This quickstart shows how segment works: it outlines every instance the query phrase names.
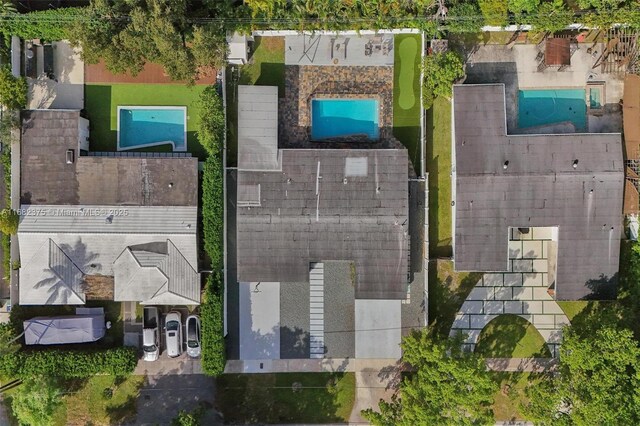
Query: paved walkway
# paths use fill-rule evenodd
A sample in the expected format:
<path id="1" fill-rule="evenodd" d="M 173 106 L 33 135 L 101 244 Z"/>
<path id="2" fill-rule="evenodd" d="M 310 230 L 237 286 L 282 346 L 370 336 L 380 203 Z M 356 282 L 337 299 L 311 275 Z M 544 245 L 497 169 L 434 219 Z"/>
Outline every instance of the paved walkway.
<path id="1" fill-rule="evenodd" d="M 349 424 L 369 424 L 361 415 L 361 411 L 368 408 L 372 408 L 377 409 L 380 398 L 389 401 L 397 388 L 400 376 L 398 370 L 391 366 L 387 369 L 380 370 L 376 369 L 366 369 L 363 371 L 355 372 L 356 386 L 356 396 L 353 409 L 349 420 Z"/>
<path id="2" fill-rule="evenodd" d="M 19 129 L 13 129 L 11 135 L 11 208 L 17 211 L 20 207 L 20 194 L 21 160 L 21 134 Z M 19 271 L 12 269 L 10 277 L 10 296 L 12 305 L 17 305 L 19 301 Z M 19 247 L 17 235 L 11 235 L 10 252 L 11 265 L 20 258 L 19 253 Z"/>
<path id="3" fill-rule="evenodd" d="M 555 371 L 558 366 L 558 358 L 487 358 L 485 362 L 488 370 L 506 372 L 534 372 L 538 373 Z"/>
<path id="4" fill-rule="evenodd" d="M 554 357 L 558 356 L 558 347 L 562 340 L 562 328 L 569 324 L 569 320 L 549 292 L 550 285 L 555 281 L 557 243 L 554 239 L 554 232 L 552 228 L 531 228 L 528 234 L 522 234 L 514 227 L 509 243 L 509 271 L 502 273 L 487 273 L 479 280 L 461 307 L 452 326 L 451 335 L 461 332 L 468 336 L 464 343 L 468 350 L 474 350 L 482 329 L 491 321 L 502 314 L 514 314 L 532 323 L 542 336 Z"/>
<path id="5" fill-rule="evenodd" d="M 383 370 L 395 365 L 397 361 L 396 359 L 361 359 L 339 358 L 325 358 L 323 359 L 286 359 L 264 360 L 228 360 L 225 369 L 225 373 L 229 374 L 250 373 L 276 373 L 299 372 L 348 372 L 367 371 L 372 369 Z"/>

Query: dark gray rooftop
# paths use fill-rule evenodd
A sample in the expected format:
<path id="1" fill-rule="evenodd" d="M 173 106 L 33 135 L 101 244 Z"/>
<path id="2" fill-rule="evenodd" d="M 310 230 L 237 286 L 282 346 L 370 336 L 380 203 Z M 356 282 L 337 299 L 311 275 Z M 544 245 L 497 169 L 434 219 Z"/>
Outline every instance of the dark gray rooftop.
<path id="1" fill-rule="evenodd" d="M 21 204 L 79 205 L 180 206 L 197 206 L 198 194 L 197 158 L 92 157 L 78 155 L 78 129 L 79 111 L 65 110 L 35 110 L 23 112 L 23 130 L 21 146 Z M 66 161 L 66 151 L 74 150 L 75 161 L 69 165 Z"/>
<path id="2" fill-rule="evenodd" d="M 395 299 L 406 297 L 408 236 L 408 158 L 406 150 L 348 150 L 322 149 L 318 150 L 296 149 L 281 151 L 282 170 L 265 172 L 238 170 L 237 245 L 238 281 L 247 282 L 263 281 L 294 282 L 309 282 L 309 262 L 333 260 L 353 260 L 356 268 L 356 298 Z"/>
<path id="3" fill-rule="evenodd" d="M 611 283 L 616 280 L 619 262 L 619 243 L 622 232 L 622 211 L 624 176 L 621 136 L 616 134 L 507 135 L 505 125 L 505 97 L 503 85 L 463 85 L 454 87 L 456 192 L 455 202 L 455 262 L 457 271 L 506 271 L 508 259 L 508 227 L 558 226 L 557 299 L 573 300 L 589 296 L 599 284 Z"/>

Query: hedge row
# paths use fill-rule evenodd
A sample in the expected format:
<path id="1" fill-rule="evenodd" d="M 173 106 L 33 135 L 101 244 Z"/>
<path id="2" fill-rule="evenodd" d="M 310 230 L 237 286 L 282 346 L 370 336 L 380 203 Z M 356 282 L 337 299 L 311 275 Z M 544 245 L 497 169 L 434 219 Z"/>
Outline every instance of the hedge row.
<path id="1" fill-rule="evenodd" d="M 77 7 L 71 8 L 62 8 L 37 11 L 24 14 L 19 14 L 11 15 L 10 19 L 0 20 L 0 34 L 2 34 L 7 38 L 13 35 L 17 36 L 25 40 L 36 39 L 40 39 L 44 41 L 55 41 L 69 39 L 69 29 L 72 23 L 86 15 L 87 8 Z"/>
<path id="2" fill-rule="evenodd" d="M 65 378 L 74 378 L 87 377 L 99 374 L 105 374 L 119 376 L 125 376 L 131 374 L 134 370 L 138 362 L 136 349 L 131 347 L 118 347 L 93 351 L 75 351 L 49 348 L 45 350 L 24 350 L 0 357 L 0 374 L 11 377 L 27 377 L 35 375 L 44 375 Z"/>
<path id="3" fill-rule="evenodd" d="M 202 367 L 204 372 L 209 375 L 216 376 L 224 372 L 226 361 L 224 334 L 224 298 L 223 293 L 224 286 L 221 272 L 216 272 L 207 278 L 204 296 L 200 309 L 200 314 L 202 322 Z"/>
<path id="4" fill-rule="evenodd" d="M 204 249 L 211 261 L 211 269 L 215 271 L 219 271 L 223 269 L 223 234 L 224 230 L 223 219 L 224 212 L 223 203 L 223 176 L 224 170 L 221 159 L 217 156 L 209 156 L 205 162 L 203 169 L 202 192 L 202 211 L 204 243 Z"/>

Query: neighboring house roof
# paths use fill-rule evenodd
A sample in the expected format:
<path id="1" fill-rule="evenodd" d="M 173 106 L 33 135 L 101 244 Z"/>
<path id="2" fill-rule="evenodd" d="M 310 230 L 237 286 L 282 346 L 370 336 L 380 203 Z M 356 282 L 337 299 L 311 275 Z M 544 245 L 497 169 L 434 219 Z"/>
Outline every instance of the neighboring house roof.
<path id="1" fill-rule="evenodd" d="M 306 282 L 309 278 L 309 263 L 326 260 L 350 260 L 355 262 L 356 298 L 397 299 L 406 298 L 408 238 L 408 156 L 406 150 L 386 150 L 286 149 L 280 151 L 282 170 L 266 171 L 238 170 L 237 231 L 237 250 L 238 282 Z"/>
<path id="2" fill-rule="evenodd" d="M 148 304 L 174 305 L 179 304 L 199 304 L 199 287 L 193 286 L 193 282 L 199 281 L 199 275 L 170 240 L 162 243 L 153 243 L 127 247 L 114 263 L 115 280 L 116 282 L 114 300 L 119 301 L 141 300 Z"/>
<path id="3" fill-rule="evenodd" d="M 558 299 L 578 299 L 588 296 L 601 285 L 615 282 L 618 273 L 620 237 L 622 233 L 622 209 L 624 178 L 621 134 L 507 135 L 504 84 L 491 85 L 468 85 L 454 86 L 455 150 L 455 232 L 454 249 L 456 270 L 465 271 L 506 271 L 508 259 L 508 227 L 555 226 L 559 227 L 556 294 Z"/>
<path id="4" fill-rule="evenodd" d="M 69 271 L 79 271 L 84 275 L 115 276 L 115 295 L 123 294 L 123 285 L 130 282 L 131 278 L 119 273 L 114 263 L 127 247 L 143 246 L 148 248 L 150 243 L 157 243 L 156 247 L 171 246 L 166 250 L 171 259 L 165 268 L 169 277 L 181 276 L 169 286 L 167 291 L 184 296 L 183 305 L 187 299 L 198 302 L 199 298 L 200 282 L 197 272 L 197 207 L 135 207 L 117 208 L 123 215 L 115 215 L 109 220 L 107 215 L 94 213 L 109 212 L 109 206 L 24 206 L 18 230 L 22 263 L 20 271 L 20 304 L 83 304 L 85 298 L 76 272 L 75 276 Z M 51 273 L 52 268 L 43 246 L 49 247 L 49 241 L 58 249 L 52 253 L 60 258 L 53 265 L 67 265 L 53 270 L 57 275 Z M 70 287 L 76 295 L 63 291 L 66 287 L 51 279 L 51 275 L 69 277 L 64 283 L 74 283 Z M 144 299 L 135 298 L 130 300 L 144 301 Z"/>
<path id="5" fill-rule="evenodd" d="M 81 156 L 79 152 L 79 128 L 80 112 L 69 110 L 32 110 L 23 112 L 23 124 L 21 146 L 21 204 L 75 205 L 82 204 L 156 206 L 198 206 L 198 191 L 197 158 L 171 157 L 154 158 L 140 157 L 105 157 Z M 69 164 L 66 157 L 67 150 L 74 150 L 74 160 Z"/>

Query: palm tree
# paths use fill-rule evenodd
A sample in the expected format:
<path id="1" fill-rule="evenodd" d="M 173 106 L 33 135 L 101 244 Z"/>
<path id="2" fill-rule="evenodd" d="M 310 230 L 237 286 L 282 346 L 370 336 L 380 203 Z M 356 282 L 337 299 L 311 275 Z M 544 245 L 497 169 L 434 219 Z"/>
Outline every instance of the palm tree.
<path id="1" fill-rule="evenodd" d="M 17 10 L 15 6 L 12 1 L 13 0 L 0 0 L 0 16 L 6 16 L 17 13 Z"/>

